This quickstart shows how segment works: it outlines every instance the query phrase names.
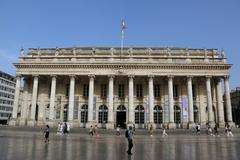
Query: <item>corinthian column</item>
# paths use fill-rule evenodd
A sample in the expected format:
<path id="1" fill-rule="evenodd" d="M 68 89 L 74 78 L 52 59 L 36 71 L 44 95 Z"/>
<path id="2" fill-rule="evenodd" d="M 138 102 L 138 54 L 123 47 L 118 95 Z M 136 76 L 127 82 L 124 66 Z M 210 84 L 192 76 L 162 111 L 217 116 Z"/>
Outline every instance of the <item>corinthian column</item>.
<path id="1" fill-rule="evenodd" d="M 31 111 L 30 120 L 26 123 L 29 123 L 26 125 L 30 126 L 34 126 L 35 124 L 35 116 L 36 112 L 37 100 L 38 84 L 38 75 L 35 75 L 34 78 L 33 85 L 32 98 L 31 107 Z"/>
<path id="2" fill-rule="evenodd" d="M 213 114 L 212 105 L 213 107 L 212 102 L 211 86 L 210 77 L 206 77 L 206 84 L 207 98 L 207 102 L 208 116 L 208 123 L 212 126 L 214 125 Z"/>
<path id="3" fill-rule="evenodd" d="M 108 110 L 108 119 L 107 128 L 113 129 L 114 127 L 113 111 L 113 106 L 114 108 L 113 103 L 113 98 L 114 88 L 113 86 L 114 82 L 113 84 L 114 78 L 114 76 L 110 75 L 109 78 L 108 93 L 108 107 L 109 105 Z"/>
<path id="4" fill-rule="evenodd" d="M 174 113 L 173 98 L 173 76 L 168 76 L 168 94 L 169 102 L 168 100 L 169 104 L 169 125 L 168 123 L 169 128 L 175 128 L 176 126 L 174 122 Z"/>
<path id="5" fill-rule="evenodd" d="M 73 116 L 74 106 L 74 102 L 75 86 L 75 77 L 76 76 L 72 75 L 70 77 L 70 88 L 69 97 L 69 101 L 68 116 L 68 123 L 69 121 L 72 126 L 73 120 Z"/>
<path id="6" fill-rule="evenodd" d="M 222 90 L 222 84 L 221 79 L 218 79 L 217 82 L 217 99 L 218 115 L 218 119 L 219 127 L 223 128 L 225 124 L 224 123 L 224 110 L 223 105 Z"/>
<path id="7" fill-rule="evenodd" d="M 131 75 L 127 77 L 129 77 L 129 85 L 128 94 L 129 92 L 128 99 L 128 108 L 129 106 L 128 115 L 128 125 L 130 125 L 134 123 L 134 99 L 133 80 L 134 76 Z"/>
<path id="8" fill-rule="evenodd" d="M 232 118 L 232 109 L 230 96 L 229 85 L 229 76 L 226 76 L 224 79 L 225 96 L 225 102 L 227 114 L 227 121 L 229 124 L 233 123 Z"/>
<path id="9" fill-rule="evenodd" d="M 93 126 L 93 106 L 94 90 L 94 77 L 96 76 L 92 75 L 89 75 L 89 89 L 88 104 L 88 121 L 87 125 L 88 129 L 92 124 Z"/>
<path id="10" fill-rule="evenodd" d="M 150 125 L 153 125 L 154 121 L 153 115 L 154 101 L 153 86 L 153 76 L 149 76 L 149 80 L 148 82 L 149 86 L 148 84 L 149 89 L 148 87 L 149 97 L 149 117 L 150 117 L 149 121 Z"/>
<path id="11" fill-rule="evenodd" d="M 10 125 L 14 126 L 17 125 L 17 115 L 19 103 L 20 86 L 20 84 L 21 78 L 18 74 L 16 77 L 16 84 L 14 98 L 13 110 L 12 114 L 12 118 L 9 124 Z"/>
<path id="12" fill-rule="evenodd" d="M 189 124 L 188 124 L 189 126 L 187 127 L 192 128 L 193 124 L 194 126 L 194 122 L 193 107 L 193 102 L 192 87 L 192 77 L 189 76 L 187 80 L 188 97 L 188 103 L 189 117 Z"/>
<path id="13" fill-rule="evenodd" d="M 23 104 L 21 108 L 21 119 L 19 123 L 20 126 L 25 126 L 26 124 L 27 117 L 27 113 L 28 109 L 27 111 L 28 105 L 28 83 L 27 79 L 24 78 L 24 90 L 23 95 L 24 99 L 23 100 Z"/>
<path id="14" fill-rule="evenodd" d="M 54 74 L 52 77 L 51 87 L 50 102 L 50 109 L 49 116 L 49 120 L 52 124 L 53 126 L 54 122 L 54 118 L 55 120 L 54 114 L 55 116 L 54 111 L 55 100 L 56 86 L 56 77 Z"/>

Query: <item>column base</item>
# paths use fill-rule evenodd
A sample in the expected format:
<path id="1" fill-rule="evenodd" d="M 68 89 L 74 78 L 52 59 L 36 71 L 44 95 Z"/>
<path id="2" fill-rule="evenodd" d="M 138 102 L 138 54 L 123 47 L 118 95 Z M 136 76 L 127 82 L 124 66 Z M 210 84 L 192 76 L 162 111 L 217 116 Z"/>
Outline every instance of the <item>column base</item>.
<path id="1" fill-rule="evenodd" d="M 27 126 L 34 127 L 36 125 L 36 121 L 34 120 L 30 120 L 28 121 L 27 122 Z"/>
<path id="2" fill-rule="evenodd" d="M 233 122 L 227 122 L 230 127 L 234 127 L 235 129 L 235 123 Z"/>
<path id="3" fill-rule="evenodd" d="M 168 125 L 168 129 L 176 129 L 176 124 L 172 122 L 169 122 Z"/>
<path id="4" fill-rule="evenodd" d="M 76 128 L 80 127 L 80 124 L 78 120 L 74 121 L 76 120 L 72 121 L 71 126 L 70 124 L 71 128 Z"/>
<path id="5" fill-rule="evenodd" d="M 108 122 L 106 125 L 106 129 L 114 129 L 114 123 L 112 122 Z"/>
<path id="6" fill-rule="evenodd" d="M 19 126 L 26 126 L 26 123 L 27 125 L 26 119 L 20 119 Z"/>
<path id="7" fill-rule="evenodd" d="M 9 126 L 17 126 L 18 124 L 18 120 L 16 119 L 11 119 L 9 122 Z"/>
<path id="8" fill-rule="evenodd" d="M 225 128 L 225 122 L 219 122 L 218 125 L 219 128 Z"/>
<path id="9" fill-rule="evenodd" d="M 57 125 L 57 123 L 55 121 L 51 120 L 52 121 L 48 121 L 45 123 L 51 127 L 56 127 Z"/>
<path id="10" fill-rule="evenodd" d="M 133 122 L 132 122 L 128 122 L 126 125 L 127 129 L 129 129 L 130 125 L 133 129 L 135 125 Z"/>
<path id="11" fill-rule="evenodd" d="M 208 123 L 212 129 L 214 127 L 216 123 L 214 122 L 208 122 Z"/>
<path id="12" fill-rule="evenodd" d="M 189 122 L 188 125 L 188 129 L 195 129 L 196 128 L 196 124 L 193 122 Z"/>
<path id="13" fill-rule="evenodd" d="M 42 120 L 38 120 L 36 123 L 37 126 L 45 126 L 47 124 Z"/>
<path id="14" fill-rule="evenodd" d="M 188 122 L 182 122 L 181 127 L 185 129 L 188 129 Z"/>

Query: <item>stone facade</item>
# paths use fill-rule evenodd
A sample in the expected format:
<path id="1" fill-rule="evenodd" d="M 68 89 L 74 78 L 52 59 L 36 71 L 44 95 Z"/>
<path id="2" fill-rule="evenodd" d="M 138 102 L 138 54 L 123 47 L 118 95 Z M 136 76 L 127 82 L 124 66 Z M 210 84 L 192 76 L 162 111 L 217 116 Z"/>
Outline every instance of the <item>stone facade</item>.
<path id="1" fill-rule="evenodd" d="M 127 125 L 133 125 L 137 128 L 146 128 L 151 125 L 156 128 L 161 128 L 164 124 L 170 128 L 192 128 L 196 122 L 204 126 L 207 122 L 212 125 L 218 123 L 222 128 L 225 124 L 223 103 L 227 103 L 227 122 L 232 124 L 231 105 L 230 96 L 223 102 L 222 95 L 222 81 L 224 81 L 225 90 L 229 95 L 229 70 L 232 64 L 227 64 L 224 51 L 221 51 L 221 56 L 219 56 L 216 49 L 194 49 L 172 48 L 125 48 L 122 50 L 119 48 L 81 48 L 45 48 L 38 49 L 30 48 L 26 57 L 22 49 L 20 55 L 19 62 L 15 64 L 17 77 L 15 97 L 18 97 L 19 92 L 18 90 L 21 78 L 24 80 L 24 100 L 20 118 L 16 119 L 18 101 L 14 100 L 13 120 L 13 125 L 22 125 L 37 126 L 48 124 L 55 127 L 59 122 L 67 121 L 72 127 L 89 127 L 96 124 L 100 127 L 107 128 L 113 128 L 117 125 L 124 127 Z"/>

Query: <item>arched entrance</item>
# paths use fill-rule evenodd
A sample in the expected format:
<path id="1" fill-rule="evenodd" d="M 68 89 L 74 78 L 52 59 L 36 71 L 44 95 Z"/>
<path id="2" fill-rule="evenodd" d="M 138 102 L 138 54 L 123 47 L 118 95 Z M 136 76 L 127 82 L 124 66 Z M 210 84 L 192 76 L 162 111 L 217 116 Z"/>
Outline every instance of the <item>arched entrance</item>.
<path id="1" fill-rule="evenodd" d="M 154 107 L 154 123 L 155 123 L 157 128 L 160 128 L 162 126 L 163 120 L 163 110 L 161 106 L 157 105 Z"/>
<path id="2" fill-rule="evenodd" d="M 86 124 L 88 120 L 88 106 L 89 105 L 85 104 L 81 107 L 81 122 L 83 125 L 83 127 L 86 127 Z"/>
<path id="3" fill-rule="evenodd" d="M 174 106 L 174 121 L 176 125 L 176 128 L 180 128 L 181 126 L 181 110 L 179 106 L 175 105 Z"/>
<path id="4" fill-rule="evenodd" d="M 63 115 L 63 122 L 67 122 L 68 120 L 68 104 L 66 104 L 65 106 L 64 104 Z"/>
<path id="5" fill-rule="evenodd" d="M 122 128 L 126 128 L 126 107 L 123 105 L 121 105 L 117 107 L 117 109 L 116 114 L 117 112 L 116 117 L 116 124 L 118 127 L 118 125 Z"/>
<path id="6" fill-rule="evenodd" d="M 135 109 L 135 123 L 137 128 L 144 128 L 145 119 L 144 112 L 144 107 L 142 105 L 138 105 Z"/>

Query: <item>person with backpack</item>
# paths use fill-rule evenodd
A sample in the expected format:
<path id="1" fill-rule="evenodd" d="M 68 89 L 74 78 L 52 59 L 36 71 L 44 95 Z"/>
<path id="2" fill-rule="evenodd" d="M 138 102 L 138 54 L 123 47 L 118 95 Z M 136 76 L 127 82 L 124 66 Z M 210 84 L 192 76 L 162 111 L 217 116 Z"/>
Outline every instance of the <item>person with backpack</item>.
<path id="1" fill-rule="evenodd" d="M 131 151 L 133 147 L 133 133 L 132 126 L 130 126 L 128 131 L 127 129 L 125 132 L 125 136 L 128 140 L 128 148 L 127 153 L 128 155 L 132 155 L 132 152 Z"/>

